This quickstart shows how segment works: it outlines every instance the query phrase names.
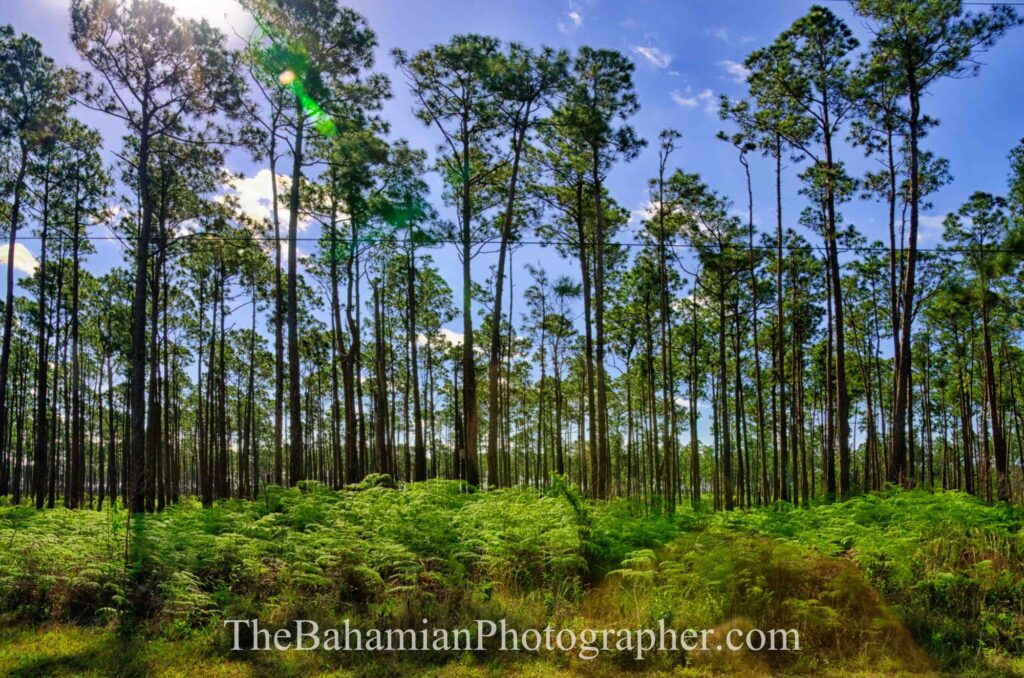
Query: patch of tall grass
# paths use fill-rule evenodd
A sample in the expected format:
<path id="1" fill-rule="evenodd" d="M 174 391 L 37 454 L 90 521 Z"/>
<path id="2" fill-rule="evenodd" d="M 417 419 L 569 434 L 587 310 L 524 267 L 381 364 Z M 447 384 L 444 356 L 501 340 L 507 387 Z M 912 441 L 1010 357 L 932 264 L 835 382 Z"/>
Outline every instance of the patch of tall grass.
<path id="1" fill-rule="evenodd" d="M 1003 504 L 991 506 L 966 493 L 888 490 L 803 510 L 783 504 L 775 509 L 715 516 L 722 526 L 801 544 L 822 554 L 846 558 L 857 564 L 888 604 L 892 605 L 919 643 L 944 664 L 965 665 L 993 649 L 1016 657 L 1024 654 L 1024 511 L 1019 506 Z"/>

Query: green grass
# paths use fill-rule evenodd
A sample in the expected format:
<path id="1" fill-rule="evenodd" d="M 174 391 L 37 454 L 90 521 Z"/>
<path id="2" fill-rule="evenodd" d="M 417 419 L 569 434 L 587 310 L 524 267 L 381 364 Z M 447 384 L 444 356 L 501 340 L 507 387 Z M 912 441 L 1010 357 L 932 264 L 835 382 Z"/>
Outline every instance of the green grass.
<path id="1" fill-rule="evenodd" d="M 559 482 L 548 494 L 518 488 L 478 494 L 448 481 L 432 481 L 394 490 L 373 477 L 356 490 L 336 492 L 311 483 L 290 491 L 271 486 L 258 502 L 227 501 L 205 511 L 192 501 L 129 522 L 126 512 L 0 508 L 0 675 L 598 675 L 619 675 L 623 671 L 670 675 L 703 675 L 711 673 L 872 675 L 937 672 L 1007 675 L 1024 674 L 1024 547 L 1021 509 L 988 505 L 960 493 L 890 492 L 802 510 L 785 504 L 743 513 L 651 513 L 633 501 L 587 502 Z M 364 627 L 408 627 L 427 617 L 435 626 L 469 626 L 474 619 L 504 619 L 521 628 L 656 626 L 660 617 L 681 628 L 798 628 L 803 640 L 801 653 L 666 653 L 639 664 L 623 651 L 589 662 L 561 654 L 418 653 L 412 656 L 309 652 L 232 653 L 221 621 L 228 618 L 257 618 L 268 627 L 302 618 L 335 627 L 345 617 Z"/>

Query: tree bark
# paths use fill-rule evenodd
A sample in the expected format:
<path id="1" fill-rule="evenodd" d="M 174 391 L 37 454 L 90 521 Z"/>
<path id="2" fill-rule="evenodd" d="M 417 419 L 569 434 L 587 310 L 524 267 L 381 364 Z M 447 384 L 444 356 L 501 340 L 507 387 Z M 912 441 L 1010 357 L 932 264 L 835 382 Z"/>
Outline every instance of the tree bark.
<path id="1" fill-rule="evenodd" d="M 297 104 L 296 109 L 297 120 L 294 145 L 293 162 L 289 201 L 287 295 L 287 333 L 289 396 L 289 485 L 294 486 L 305 477 L 304 469 L 303 430 L 300 387 L 300 361 L 298 331 L 297 247 L 297 233 L 300 202 L 300 186 L 302 178 L 302 149 L 305 120 L 301 105 Z"/>

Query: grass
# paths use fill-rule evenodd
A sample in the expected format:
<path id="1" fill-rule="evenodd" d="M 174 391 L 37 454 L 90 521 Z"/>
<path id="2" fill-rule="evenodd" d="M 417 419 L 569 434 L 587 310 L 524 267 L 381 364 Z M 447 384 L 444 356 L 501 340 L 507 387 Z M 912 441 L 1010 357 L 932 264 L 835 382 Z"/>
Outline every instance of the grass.
<path id="1" fill-rule="evenodd" d="M 431 675 L 444 676 L 540 675 L 706 675 L 710 674 L 907 675 L 926 673 L 1024 675 L 1024 546 L 1020 508 L 991 507 L 961 493 L 888 492 L 802 510 L 786 505 L 730 514 L 650 512 L 632 501 L 588 502 L 559 482 L 547 494 L 519 488 L 476 494 L 453 482 L 432 481 L 394 490 L 373 477 L 356 490 L 336 492 L 311 483 L 296 489 L 269 488 L 259 502 L 225 501 L 206 511 L 191 501 L 130 522 L 124 511 L 45 511 L 0 505 L 0 613 L 0 675 L 243 676 L 272 675 Z M 265 627 L 305 618 L 338 627 L 344 618 L 364 627 L 411 627 L 425 617 L 438 627 L 470 626 L 475 619 L 503 619 L 520 628 L 656 627 L 659 618 L 678 628 L 798 628 L 802 641 L 801 653 L 665 653 L 637 663 L 628 652 L 610 652 L 591 662 L 563 653 L 423 653 L 231 652 L 223 618 L 258 618 Z"/>

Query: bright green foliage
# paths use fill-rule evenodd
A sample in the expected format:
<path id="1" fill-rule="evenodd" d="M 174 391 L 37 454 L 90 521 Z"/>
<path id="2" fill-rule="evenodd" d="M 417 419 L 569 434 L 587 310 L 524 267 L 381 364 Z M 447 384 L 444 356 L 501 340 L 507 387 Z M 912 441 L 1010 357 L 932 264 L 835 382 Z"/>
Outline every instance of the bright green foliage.
<path id="1" fill-rule="evenodd" d="M 641 548 L 664 546 L 682 530 L 694 529 L 707 521 L 707 516 L 690 513 L 678 513 L 674 515 L 667 513 L 649 514 L 643 505 L 633 501 L 620 499 L 607 502 L 596 506 L 592 534 L 592 539 L 596 552 L 600 554 L 600 566 L 610 568 L 616 567 L 634 551 Z"/>
<path id="2" fill-rule="evenodd" d="M 0 540 L 8 555 L 0 560 L 0 610 L 18 613 L 27 619 L 40 620 L 54 616 L 74 620 L 93 616 L 78 614 L 82 609 L 101 616 L 110 606 L 124 603 L 118 545 L 123 543 L 125 513 L 81 513 L 65 509 L 39 512 L 25 505 L 0 509 Z"/>
<path id="3" fill-rule="evenodd" d="M 502 587 L 519 593 L 569 583 L 568 591 L 575 591 L 588 569 L 578 516 L 566 500 L 522 489 L 483 494 L 465 493 L 457 482 L 431 481 L 391 490 L 379 476 L 370 476 L 359 491 L 335 492 L 311 481 L 291 491 L 271 486 L 257 502 L 227 501 L 205 511 L 188 502 L 152 516 L 133 516 L 129 565 L 123 568 L 125 514 L 66 511 L 39 513 L 19 507 L 0 509 L 0 540 L 11 545 L 13 556 L 0 563 L 0 609 L 33 619 L 100 620 L 113 611 L 127 612 L 131 606 L 122 593 L 133 570 L 136 594 L 158 597 L 148 609 L 159 610 L 160 617 L 197 626 L 219 612 L 250 610 L 281 621 L 322 610 L 386 614 L 411 601 L 428 609 L 439 599 L 476 586 Z"/>
<path id="4" fill-rule="evenodd" d="M 438 626 L 457 627 L 481 618 L 506 619 L 518 628 L 656 626 L 659 620 L 684 628 L 797 628 L 806 652 L 728 661 L 768 661 L 759 671 L 875 670 L 889 664 L 897 673 L 930 663 L 955 669 L 1019 655 L 1024 649 L 1024 545 L 1019 532 L 1024 510 L 1002 504 L 993 507 L 962 493 L 889 492 L 801 510 L 784 503 L 747 513 L 662 512 L 628 500 L 589 502 L 555 476 L 548 494 L 523 488 L 474 493 L 458 482 L 433 480 L 396 488 L 389 476 L 371 475 L 352 490 L 334 491 L 309 481 L 289 490 L 270 485 L 255 502 L 229 500 L 204 510 L 193 500 L 128 523 L 124 511 L 37 511 L 20 507 L 0 507 L 0 539 L 8 556 L 0 560 L 0 619 L 9 625 L 56 621 L 117 627 L 155 639 L 188 639 L 212 660 L 225 649 L 222 618 L 257 618 L 270 627 L 301 618 L 337 626 L 344 617 L 365 626 L 417 625 L 423 617 Z M 700 654 L 655 657 L 647 667 L 660 670 L 683 665 L 702 671 Z M 753 664 L 710 667 L 720 671 L 753 671 Z M 572 668 L 566 657 L 549 657 L 553 667 Z M 416 662 L 447 662 L 452 656 L 422 656 Z M 126 529 L 130 557 L 125 567 Z"/>

